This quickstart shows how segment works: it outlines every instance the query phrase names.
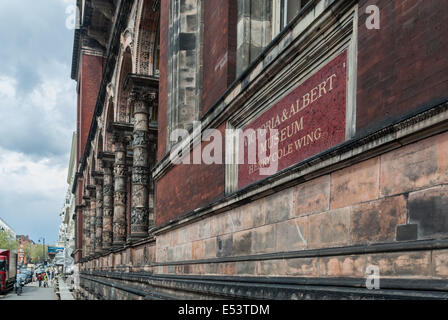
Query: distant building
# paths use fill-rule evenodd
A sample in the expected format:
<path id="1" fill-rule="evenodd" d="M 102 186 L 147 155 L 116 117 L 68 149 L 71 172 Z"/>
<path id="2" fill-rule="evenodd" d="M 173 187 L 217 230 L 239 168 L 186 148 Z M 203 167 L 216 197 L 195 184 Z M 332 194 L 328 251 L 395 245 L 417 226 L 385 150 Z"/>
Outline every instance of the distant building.
<path id="1" fill-rule="evenodd" d="M 26 244 L 31 243 L 29 244 L 34 244 L 34 241 L 31 240 L 28 235 L 18 235 L 17 234 L 16 239 L 20 244 Z"/>
<path id="2" fill-rule="evenodd" d="M 0 220 L 0 231 L 9 231 L 14 238 L 16 238 L 16 233 L 1 217 Z"/>
<path id="3" fill-rule="evenodd" d="M 74 181 L 76 172 L 75 159 L 76 156 L 77 134 L 73 132 L 71 154 L 67 179 L 68 189 L 62 210 L 60 215 L 61 219 L 61 223 L 59 228 L 58 239 L 56 243 L 56 247 L 63 247 L 64 251 L 56 255 L 55 259 L 59 265 L 63 265 L 64 269 L 64 272 L 70 272 L 74 265 L 74 260 L 72 256 L 75 248 L 75 222 L 74 218 L 75 210 L 75 196 L 70 192 Z"/>
<path id="4" fill-rule="evenodd" d="M 25 245 L 29 244 L 34 243 L 34 242 L 30 240 L 28 235 L 18 235 L 15 237 L 18 242 L 19 242 L 18 257 L 18 263 L 23 265 L 27 264 L 28 260 L 29 257 L 26 256 L 25 249 L 24 250 Z"/>

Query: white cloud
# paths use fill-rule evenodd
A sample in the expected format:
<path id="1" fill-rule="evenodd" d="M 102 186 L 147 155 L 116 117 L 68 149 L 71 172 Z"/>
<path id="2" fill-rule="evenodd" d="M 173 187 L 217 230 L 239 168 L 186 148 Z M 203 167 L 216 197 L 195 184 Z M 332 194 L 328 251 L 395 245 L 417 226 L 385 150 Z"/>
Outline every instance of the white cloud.
<path id="1" fill-rule="evenodd" d="M 60 72 L 54 71 L 53 75 L 41 73 L 41 81 L 29 92 L 23 92 L 17 95 L 15 87 L 17 81 L 13 78 L 0 75 L 0 146 L 6 149 L 42 156 L 54 155 L 61 156 L 69 152 L 72 133 L 75 129 L 76 99 L 75 83 L 63 77 L 68 74 L 67 67 L 57 63 L 53 63 L 51 68 Z"/>
<path id="2" fill-rule="evenodd" d="M 17 82 L 15 79 L 5 76 L 0 76 L 0 99 L 11 99 L 15 97 L 16 95 L 16 88 Z"/>
<path id="3" fill-rule="evenodd" d="M 62 203 L 67 187 L 66 180 L 67 168 L 56 164 L 49 158 L 45 158 L 35 161 L 28 156 L 22 153 L 6 150 L 0 147 L 0 194 L 5 195 L 13 193 L 19 194 L 22 196 L 39 194 L 43 198 L 52 198 L 56 195 L 60 195 L 59 199 Z"/>
<path id="4" fill-rule="evenodd" d="M 73 44 L 73 30 L 68 30 L 65 26 L 67 17 L 66 8 L 76 0 L 24 0 L 18 1 L 0 0 L 0 27 L 8 32 L 0 33 L 0 191 L 0 216 L 8 221 L 18 233 L 28 234 L 35 240 L 42 236 L 56 239 L 59 222 L 59 215 L 67 190 L 66 177 L 72 134 L 76 126 L 76 83 L 70 79 L 70 73 Z"/>

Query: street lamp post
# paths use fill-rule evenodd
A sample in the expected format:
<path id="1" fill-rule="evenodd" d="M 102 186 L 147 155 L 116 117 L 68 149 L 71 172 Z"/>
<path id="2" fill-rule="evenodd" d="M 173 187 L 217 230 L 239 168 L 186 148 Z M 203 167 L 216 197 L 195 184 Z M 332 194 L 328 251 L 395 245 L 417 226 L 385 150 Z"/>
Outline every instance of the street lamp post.
<path id="1" fill-rule="evenodd" d="M 41 239 L 43 240 L 43 244 L 42 248 L 43 254 L 43 261 L 44 263 L 46 259 L 45 248 L 45 238 L 43 237 L 41 238 L 39 238 L 39 243 Z"/>

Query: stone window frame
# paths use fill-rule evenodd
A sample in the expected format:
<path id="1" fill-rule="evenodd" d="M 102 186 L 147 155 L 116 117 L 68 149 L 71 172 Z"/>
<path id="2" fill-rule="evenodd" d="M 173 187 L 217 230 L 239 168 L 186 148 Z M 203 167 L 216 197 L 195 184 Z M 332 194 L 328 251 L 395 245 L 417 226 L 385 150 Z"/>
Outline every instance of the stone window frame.
<path id="1" fill-rule="evenodd" d="M 155 43 L 153 51 L 153 75 L 156 77 L 160 77 L 160 18 L 159 20 L 155 39 Z"/>
<path id="2" fill-rule="evenodd" d="M 272 22 L 273 38 L 279 34 L 300 12 L 300 11 L 304 9 L 306 5 L 313 0 L 272 0 L 273 3 L 272 8 Z M 289 8 L 290 9 L 287 5 L 294 1 L 299 2 L 299 10 L 294 13 L 288 12 Z"/>
<path id="3" fill-rule="evenodd" d="M 190 0 L 196 2 L 196 16 L 197 28 L 195 34 L 195 48 L 189 47 L 187 41 L 191 36 L 192 32 L 182 32 L 178 23 L 179 19 L 183 19 L 186 21 L 193 16 L 181 11 L 181 4 L 182 0 L 170 0 L 169 21 L 168 65 L 168 90 L 167 113 L 167 131 L 166 144 L 168 152 L 177 143 L 170 140 L 171 133 L 176 129 L 183 129 L 190 130 L 193 126 L 193 122 L 199 120 L 202 83 L 202 69 L 203 38 L 204 22 L 203 11 L 204 9 L 203 0 Z M 194 72 L 194 95 L 189 99 L 194 101 L 192 104 L 184 103 L 184 109 L 180 111 L 180 98 L 186 103 L 186 95 L 180 96 L 179 84 L 181 79 L 179 72 L 182 68 L 187 68 L 183 65 L 180 65 L 178 55 L 176 59 L 175 54 L 181 51 L 186 55 L 195 55 Z M 192 113 L 190 121 L 180 121 L 179 116 L 182 111 Z M 181 50 L 181 40 L 184 44 L 185 50 Z M 188 88 L 191 92 L 192 87 Z"/>
<path id="4" fill-rule="evenodd" d="M 306 44 L 295 57 L 289 57 L 290 61 L 287 66 L 283 66 L 272 79 L 261 87 L 257 89 L 255 94 L 248 99 L 227 121 L 226 128 L 231 129 L 243 128 L 252 121 L 279 101 L 343 51 L 347 49 L 347 75 L 346 128 L 346 141 L 350 140 L 356 133 L 356 93 L 358 30 L 358 5 L 356 4 L 340 17 L 338 25 L 330 25 L 331 14 L 316 21 L 318 15 L 312 10 L 306 14 L 298 21 L 296 27 L 283 35 L 287 40 L 282 41 L 284 45 L 288 46 L 293 42 L 298 41 L 300 46 L 300 41 L 305 40 Z M 238 191 L 238 176 L 239 142 L 237 136 L 226 135 L 225 151 L 226 149 L 225 192 L 228 195 Z M 308 35 L 316 33 L 311 41 L 302 37 L 300 33 L 294 32 L 302 23 L 301 30 L 305 30 Z M 275 47 L 271 50 L 278 52 L 287 51 L 286 48 Z M 294 165 L 281 171 L 285 172 L 292 170 Z M 296 77 L 291 80 L 291 75 L 295 73 Z M 323 37 L 327 37 L 326 41 L 322 41 Z M 299 35 L 293 40 L 294 34 Z M 295 179 L 292 175 L 289 179 Z M 326 30 L 317 31 L 322 28 Z M 261 73 L 256 76 L 263 76 Z M 271 62 L 275 65 L 276 61 Z"/>
<path id="5" fill-rule="evenodd" d="M 300 15 L 302 10 L 307 10 L 316 5 L 317 1 L 313 0 L 238 0 L 237 46 L 237 58 L 236 71 L 237 75 L 244 73 L 270 43 L 291 23 Z M 299 10 L 288 17 L 288 6 L 292 1 L 298 2 Z"/>

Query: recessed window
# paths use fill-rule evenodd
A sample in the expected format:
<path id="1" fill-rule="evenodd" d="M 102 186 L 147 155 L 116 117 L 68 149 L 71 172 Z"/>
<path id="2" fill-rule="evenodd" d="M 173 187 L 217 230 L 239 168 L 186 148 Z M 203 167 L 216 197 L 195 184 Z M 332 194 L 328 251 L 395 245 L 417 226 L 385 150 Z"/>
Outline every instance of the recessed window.
<path id="1" fill-rule="evenodd" d="M 168 105 L 167 116 L 168 120 L 167 127 L 167 145 L 169 149 L 175 144 L 171 140 L 171 133 L 178 129 L 184 129 L 188 130 L 192 128 L 193 122 L 197 120 L 199 116 L 199 105 L 201 94 L 201 60 L 202 18 L 202 6 L 205 0 L 171 0 L 170 5 L 169 28 L 170 39 L 168 46 Z"/>
<path id="2" fill-rule="evenodd" d="M 160 60 L 160 21 L 158 27 L 157 31 L 155 44 L 154 48 L 153 59 L 154 60 L 153 65 L 153 75 L 157 77 L 159 77 L 160 73 L 160 66 L 159 68 Z"/>
<path id="3" fill-rule="evenodd" d="M 273 0 L 272 9 L 272 34 L 273 38 L 281 32 L 297 15 L 304 6 L 312 0 Z"/>
<path id="4" fill-rule="evenodd" d="M 259 55 L 264 49 L 299 13 L 311 0 L 239 0 L 238 13 L 238 33 L 237 74 L 241 74 Z"/>

